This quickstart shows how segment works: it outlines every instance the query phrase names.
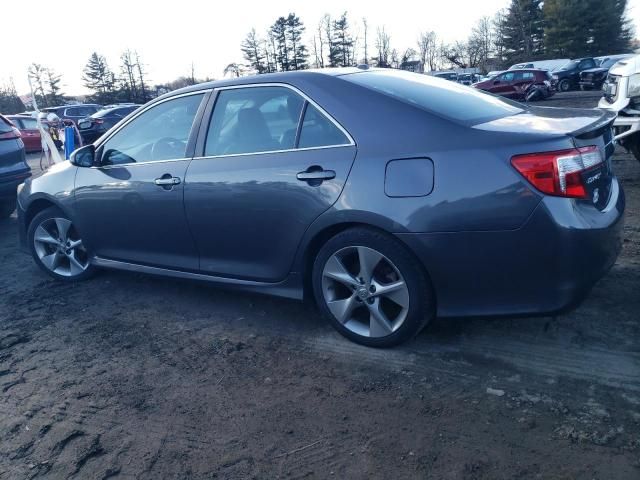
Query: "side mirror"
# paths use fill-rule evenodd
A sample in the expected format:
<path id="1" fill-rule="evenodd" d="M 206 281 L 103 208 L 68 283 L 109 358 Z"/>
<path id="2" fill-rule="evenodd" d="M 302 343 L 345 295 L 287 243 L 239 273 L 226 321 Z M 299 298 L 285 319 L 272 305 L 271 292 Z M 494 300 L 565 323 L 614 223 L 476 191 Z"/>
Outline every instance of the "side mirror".
<path id="1" fill-rule="evenodd" d="M 74 165 L 80 167 L 89 167 L 94 166 L 95 162 L 95 147 L 93 144 L 89 144 L 78 149 L 71 153 L 70 158 L 70 162 Z"/>

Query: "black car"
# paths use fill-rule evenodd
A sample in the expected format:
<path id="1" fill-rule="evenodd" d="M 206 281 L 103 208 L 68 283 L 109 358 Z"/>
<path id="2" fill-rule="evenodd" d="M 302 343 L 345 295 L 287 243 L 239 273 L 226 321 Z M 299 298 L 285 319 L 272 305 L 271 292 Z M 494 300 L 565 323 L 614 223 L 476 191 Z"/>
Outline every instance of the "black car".
<path id="1" fill-rule="evenodd" d="M 84 143 L 91 143 L 97 139 L 121 120 L 131 113 L 138 109 L 141 105 L 130 105 L 115 107 L 101 110 L 82 120 L 78 121 L 78 127 Z"/>
<path id="2" fill-rule="evenodd" d="M 87 117 L 99 111 L 102 106 L 95 104 L 80 104 L 76 105 L 70 105 L 42 108 L 41 111 L 48 113 L 54 113 L 62 120 L 70 120 L 77 124 L 79 120 Z"/>
<path id="3" fill-rule="evenodd" d="M 30 168 L 26 162 L 25 153 L 25 147 L 19 130 L 13 126 L 9 120 L 0 115 L 0 219 L 8 218 L 16 208 L 17 186 L 27 178 L 31 176 Z"/>
<path id="4" fill-rule="evenodd" d="M 580 73 L 583 71 L 595 68 L 598 66 L 594 58 L 588 57 L 579 59 L 572 60 L 559 69 L 553 71 L 553 77 L 557 84 L 557 91 L 564 92 L 578 88 L 580 80 Z"/>
<path id="5" fill-rule="evenodd" d="M 585 70 L 580 73 L 580 80 L 579 84 L 581 89 L 601 89 L 607 77 L 608 72 L 613 65 L 619 61 L 632 56 L 633 55 L 613 55 L 615 56 L 603 57 L 601 59 L 598 67 Z"/>

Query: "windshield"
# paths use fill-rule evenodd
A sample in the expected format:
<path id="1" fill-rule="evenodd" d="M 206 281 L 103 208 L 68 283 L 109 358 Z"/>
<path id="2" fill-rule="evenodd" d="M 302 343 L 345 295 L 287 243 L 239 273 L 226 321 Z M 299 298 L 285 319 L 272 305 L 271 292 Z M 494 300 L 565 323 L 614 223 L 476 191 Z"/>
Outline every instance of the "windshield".
<path id="1" fill-rule="evenodd" d="M 518 103 L 505 101 L 501 98 L 485 93 L 477 89 L 426 75 L 394 70 L 380 69 L 345 75 L 341 78 L 397 99 L 447 119 L 471 125 L 485 122 L 494 119 L 521 113 L 523 109 Z"/>

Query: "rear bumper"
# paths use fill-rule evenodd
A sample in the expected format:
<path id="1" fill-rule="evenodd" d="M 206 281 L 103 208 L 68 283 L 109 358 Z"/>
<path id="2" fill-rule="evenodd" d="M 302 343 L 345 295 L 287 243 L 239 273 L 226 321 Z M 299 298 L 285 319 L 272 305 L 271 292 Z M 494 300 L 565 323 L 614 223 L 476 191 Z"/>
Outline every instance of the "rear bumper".
<path id="1" fill-rule="evenodd" d="M 601 212 L 592 207 L 576 206 L 573 200 L 547 197 L 538 205 L 526 225 L 514 231 L 417 234 L 397 234 L 423 262 L 431 278 L 436 294 L 438 315 L 442 317 L 501 315 L 534 315 L 561 312 L 576 306 L 588 293 L 592 287 L 614 264 L 622 245 L 623 214 L 625 206 L 624 192 L 615 181 L 607 211 Z"/>
<path id="2" fill-rule="evenodd" d="M 6 174 L 0 175 L 0 198 L 7 198 L 12 197 L 16 195 L 16 190 L 18 185 L 31 176 L 31 172 L 29 168 L 27 168 L 10 174 Z"/>

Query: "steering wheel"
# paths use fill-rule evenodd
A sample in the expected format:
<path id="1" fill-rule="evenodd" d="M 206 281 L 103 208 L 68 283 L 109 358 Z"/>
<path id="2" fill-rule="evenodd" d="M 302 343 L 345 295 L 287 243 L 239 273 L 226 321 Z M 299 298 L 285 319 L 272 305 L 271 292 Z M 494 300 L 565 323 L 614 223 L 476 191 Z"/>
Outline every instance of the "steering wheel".
<path id="1" fill-rule="evenodd" d="M 170 137 L 163 137 L 154 142 L 151 148 L 151 158 L 154 160 L 165 160 L 174 159 L 176 154 L 184 145 L 183 141 Z M 184 152 L 178 155 L 184 156 Z"/>

